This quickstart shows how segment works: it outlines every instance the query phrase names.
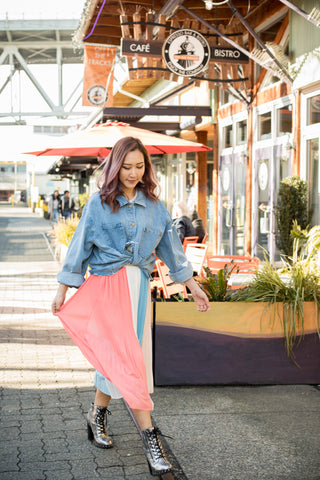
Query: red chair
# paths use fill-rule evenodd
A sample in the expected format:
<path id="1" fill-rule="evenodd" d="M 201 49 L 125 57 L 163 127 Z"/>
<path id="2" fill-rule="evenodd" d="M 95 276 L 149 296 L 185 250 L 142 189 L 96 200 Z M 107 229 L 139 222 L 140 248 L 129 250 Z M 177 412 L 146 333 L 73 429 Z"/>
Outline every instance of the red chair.
<path id="1" fill-rule="evenodd" d="M 231 263 L 231 260 L 233 260 L 233 264 L 238 267 L 238 273 L 254 273 L 258 270 L 259 266 L 259 258 L 255 257 L 246 256 L 228 255 L 208 255 L 206 259 L 207 266 L 212 273 L 216 273 L 227 264 Z"/>
<path id="2" fill-rule="evenodd" d="M 190 236 L 188 237 L 184 237 L 183 243 L 182 243 L 184 250 L 185 252 L 188 244 L 193 244 L 198 242 L 199 237 L 197 236 Z"/>
<path id="3" fill-rule="evenodd" d="M 201 243 L 206 244 L 208 238 L 208 234 L 207 232 L 203 238 Z"/>
<path id="4" fill-rule="evenodd" d="M 158 273 L 158 278 L 149 282 L 152 290 L 155 286 L 159 290 L 160 294 L 162 293 L 164 298 L 168 299 L 173 295 L 180 293 L 182 293 L 184 298 L 188 298 L 186 286 L 173 282 L 169 276 L 169 269 L 159 258 L 156 262 L 156 266 Z"/>
<path id="5" fill-rule="evenodd" d="M 229 255 L 224 256 L 222 255 L 211 255 L 206 258 L 207 266 L 211 272 L 211 273 L 216 274 L 219 270 L 224 268 L 226 264 L 230 265 L 232 260 L 236 267 L 233 271 L 228 283 L 229 288 L 233 289 L 237 289 L 242 288 L 250 281 L 250 277 L 255 274 L 259 267 L 259 259 L 256 257 L 243 256 Z"/>

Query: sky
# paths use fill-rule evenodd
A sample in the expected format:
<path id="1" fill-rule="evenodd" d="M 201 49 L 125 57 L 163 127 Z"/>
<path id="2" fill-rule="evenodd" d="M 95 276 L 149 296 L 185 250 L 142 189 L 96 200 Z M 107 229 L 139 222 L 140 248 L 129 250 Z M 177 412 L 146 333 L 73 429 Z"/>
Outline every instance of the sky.
<path id="1" fill-rule="evenodd" d="M 29 19 L 80 19 L 86 0 L 0 0 L 0 20 Z M 19 161 L 37 158 L 29 155 L 23 156 L 19 155 L 19 152 L 37 149 L 42 144 L 46 137 L 32 134 L 32 127 L 16 127 L 0 126 L 0 134 L 2 145 L 0 160 Z M 41 84 L 46 84 L 46 90 L 54 102 L 57 103 L 57 75 L 53 70 L 55 66 L 42 66 L 36 65 L 29 68 L 35 73 L 37 70 L 37 77 Z M 34 89 L 29 79 L 26 78 L 24 88 L 24 102 L 23 109 L 34 111 L 35 106 L 41 111 L 47 111 L 48 108 L 41 97 Z M 71 80 L 65 82 L 65 98 L 67 98 L 74 85 L 74 79 L 71 81 L 72 77 L 82 78 L 83 70 L 83 65 L 70 65 L 63 68 L 71 72 L 66 76 Z M 10 111 L 11 100 L 10 99 L 10 90 L 7 86 L 5 95 L 0 96 L 0 107 L 2 111 Z M 0 66 L 0 80 L 6 78 L 9 66 Z M 31 126 L 34 120 L 30 118 L 27 122 Z M 48 76 L 52 78 L 52 84 L 48 83 Z M 56 123 L 55 117 L 52 117 L 52 124 Z M 19 81 L 17 76 L 14 81 Z M 45 119 L 45 123 L 51 120 Z M 31 103 L 33 108 L 30 108 Z"/>
<path id="2" fill-rule="evenodd" d="M 74 18 L 80 18 L 82 12 L 85 4 L 85 0 L 9 0 L 2 0 L 0 3 L 0 18 L 1 20 L 5 19 L 7 13 L 9 19 L 30 18 L 38 18 L 42 19 L 49 18 L 63 18 L 67 19 Z"/>

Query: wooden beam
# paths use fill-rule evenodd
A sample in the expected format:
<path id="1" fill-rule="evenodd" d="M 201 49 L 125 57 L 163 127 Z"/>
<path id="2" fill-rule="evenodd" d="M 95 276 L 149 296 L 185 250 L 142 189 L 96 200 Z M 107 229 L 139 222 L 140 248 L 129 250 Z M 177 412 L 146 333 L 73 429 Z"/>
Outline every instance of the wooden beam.
<path id="1" fill-rule="evenodd" d="M 218 212 L 219 190 L 219 134 L 219 125 L 218 120 L 213 126 L 213 162 L 212 185 L 212 192 L 213 206 L 212 210 L 213 214 L 212 223 L 212 254 L 218 254 Z"/>
<path id="2" fill-rule="evenodd" d="M 198 200 L 197 204 L 199 217 L 203 220 L 204 227 L 206 231 L 207 225 L 207 152 L 197 152 L 197 159 L 198 181 Z M 207 131 L 196 131 L 197 141 L 207 146 Z"/>
<path id="3" fill-rule="evenodd" d="M 264 23 L 275 15 L 282 11 L 284 12 L 287 11 L 287 7 L 280 3 L 279 0 L 267 0 L 266 2 L 262 2 L 262 5 L 259 5 L 255 8 L 245 17 L 246 21 L 250 24 L 251 28 L 255 29 L 257 27 L 261 24 Z M 240 20 L 233 22 L 236 27 L 240 26 Z"/>
<path id="4" fill-rule="evenodd" d="M 284 35 L 289 24 L 289 12 L 287 12 L 286 16 L 285 16 L 277 33 L 275 38 L 274 43 L 278 45 L 281 41 Z M 262 69 L 260 72 L 259 76 L 254 86 L 253 93 L 253 99 L 257 94 L 266 75 L 267 71 L 266 69 Z"/>
<path id="5" fill-rule="evenodd" d="M 248 136 L 247 145 L 248 153 L 246 175 L 245 217 L 245 255 L 252 256 L 252 244 L 251 240 L 252 234 L 252 184 L 253 164 L 252 160 L 253 148 L 253 103 L 251 103 L 249 107 L 248 116 Z M 251 59 L 249 63 L 249 69 L 251 69 L 249 78 L 251 79 L 251 92 L 253 88 L 254 75 L 253 77 L 254 62 Z M 250 52 L 253 47 L 254 41 L 253 37 L 249 36 L 249 46 Z"/>

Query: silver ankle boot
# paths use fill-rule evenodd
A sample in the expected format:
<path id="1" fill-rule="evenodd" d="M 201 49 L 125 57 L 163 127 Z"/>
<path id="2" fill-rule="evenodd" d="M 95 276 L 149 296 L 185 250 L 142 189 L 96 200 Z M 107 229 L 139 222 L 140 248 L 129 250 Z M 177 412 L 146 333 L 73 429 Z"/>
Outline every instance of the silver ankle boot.
<path id="1" fill-rule="evenodd" d="M 106 413 L 111 414 L 107 407 L 103 407 L 96 405 L 92 403 L 87 415 L 88 439 L 96 446 L 100 448 L 109 448 L 113 447 L 112 439 L 107 435 L 106 430 Z"/>
<path id="2" fill-rule="evenodd" d="M 164 451 L 161 443 L 159 438 L 160 430 L 156 428 L 149 428 L 141 431 L 143 441 L 144 451 L 149 465 L 150 473 L 155 476 L 160 475 L 167 473 L 171 471 L 172 467 L 168 460 L 166 459 Z"/>

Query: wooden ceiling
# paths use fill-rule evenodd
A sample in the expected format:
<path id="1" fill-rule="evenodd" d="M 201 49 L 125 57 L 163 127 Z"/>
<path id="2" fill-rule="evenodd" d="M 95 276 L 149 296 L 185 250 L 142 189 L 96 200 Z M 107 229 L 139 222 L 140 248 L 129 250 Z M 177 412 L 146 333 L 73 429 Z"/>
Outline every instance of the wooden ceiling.
<path id="1" fill-rule="evenodd" d="M 275 15 L 281 10 L 286 11 L 287 7 L 279 0 L 233 0 L 231 6 L 222 0 L 212 0 L 213 5 L 210 10 L 206 8 L 206 3 L 211 0 L 142 0 L 138 2 L 131 0 L 118 1 L 112 0 L 88 0 L 75 37 L 78 41 L 84 40 L 86 44 L 120 45 L 121 34 L 120 21 L 120 14 L 131 16 L 138 11 L 142 16 L 151 11 L 155 11 L 155 20 L 161 12 L 167 16 L 168 27 L 173 16 L 183 27 L 183 22 L 187 19 L 195 20 L 191 12 L 212 25 L 218 27 L 220 25 L 237 27 L 241 31 L 245 31 L 245 27 L 241 24 L 234 11 L 233 6 L 253 29 Z M 214 5 L 221 2 L 221 5 Z M 184 7 L 190 11 L 186 11 Z"/>
<path id="2" fill-rule="evenodd" d="M 85 44 L 120 46 L 123 33 L 120 23 L 120 17 L 126 15 L 127 19 L 121 20 L 130 23 L 126 28 L 126 37 L 136 39 L 143 38 L 148 27 L 144 23 L 136 30 L 132 23 L 134 21 L 151 22 L 166 25 L 164 38 L 168 37 L 173 30 L 169 27 L 182 28 L 190 28 L 203 32 L 209 26 L 213 27 L 218 32 L 233 34 L 232 32 L 243 33 L 243 45 L 248 49 L 247 43 L 250 36 L 248 28 L 252 36 L 260 25 L 274 24 L 278 20 L 286 15 L 288 8 L 281 0 L 140 0 L 138 4 L 135 0 L 87 0 L 78 29 L 74 36 L 75 41 Z M 130 77 L 122 86 L 122 91 L 129 92 L 139 97 L 157 81 L 156 76 L 146 74 L 138 78 Z M 130 105 L 134 100 L 120 91 L 113 96 L 113 106 L 117 107 Z M 159 24 L 153 27 L 151 37 L 149 32 L 149 38 L 157 38 Z M 270 33 L 271 38 L 267 36 L 262 40 L 267 41 L 276 36 L 277 31 Z M 212 8 L 207 4 L 211 1 Z M 220 35 L 212 34 L 214 38 Z M 207 25 L 202 24 L 202 19 Z M 139 29 L 140 35 L 136 36 Z M 132 17 L 138 13 L 138 17 Z M 276 29 L 280 28 L 278 23 Z"/>

